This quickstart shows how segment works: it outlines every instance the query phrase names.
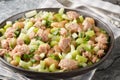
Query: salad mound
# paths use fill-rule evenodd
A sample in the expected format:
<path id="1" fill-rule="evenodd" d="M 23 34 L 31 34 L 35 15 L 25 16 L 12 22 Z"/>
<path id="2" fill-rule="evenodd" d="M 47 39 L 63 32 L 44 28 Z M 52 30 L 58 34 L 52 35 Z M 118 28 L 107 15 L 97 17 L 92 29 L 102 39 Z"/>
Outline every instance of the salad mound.
<path id="1" fill-rule="evenodd" d="M 105 54 L 108 48 L 108 41 L 109 37 L 105 30 L 104 30 L 100 28 L 95 25 L 95 20 L 91 17 L 84 17 L 78 13 L 74 11 L 70 11 L 64 12 L 64 8 L 61 8 L 58 12 L 54 12 L 42 11 L 38 12 L 34 10 L 34 11 L 27 12 L 24 17 L 19 19 L 14 22 L 10 21 L 7 21 L 5 25 L 0 29 L 0 33 L 2 34 L 0 38 L 0 56 L 2 57 L 8 62 L 13 65 L 17 67 L 20 67 L 29 70 L 41 72 L 60 72 L 72 70 L 92 65 L 100 60 Z"/>

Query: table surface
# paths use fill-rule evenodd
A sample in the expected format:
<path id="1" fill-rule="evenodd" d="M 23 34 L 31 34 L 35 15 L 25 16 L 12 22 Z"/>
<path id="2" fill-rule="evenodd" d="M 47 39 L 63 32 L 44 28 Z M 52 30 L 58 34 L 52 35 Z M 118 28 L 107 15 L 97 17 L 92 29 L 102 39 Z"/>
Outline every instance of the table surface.
<path id="1" fill-rule="evenodd" d="M 109 60 L 106 60 L 104 64 L 102 64 L 100 68 L 96 71 L 95 75 L 94 75 L 92 80 L 120 80 L 120 51 L 119 47 L 120 49 L 120 45 L 117 44 L 120 44 L 120 37 L 118 37 L 115 42 L 115 46 L 116 45 L 113 50 L 111 54 L 108 59 Z M 41 3 L 40 0 L 34 0 L 36 1 L 30 0 L 19 0 L 20 1 L 23 3 L 22 6 L 23 7 L 19 7 L 21 6 L 18 2 L 18 0 L 14 0 L 12 1 L 14 1 L 14 5 L 11 0 L 0 0 L 0 22 L 7 18 L 12 14 L 12 15 L 22 11 L 24 11 L 28 9 L 32 9 L 37 8 L 39 4 L 36 5 L 36 3 Z M 120 0 L 105 0 L 103 1 L 108 1 L 114 4 L 120 5 Z M 28 3 L 27 1 L 28 1 L 30 2 Z M 18 5 L 15 5 L 16 4 Z"/>

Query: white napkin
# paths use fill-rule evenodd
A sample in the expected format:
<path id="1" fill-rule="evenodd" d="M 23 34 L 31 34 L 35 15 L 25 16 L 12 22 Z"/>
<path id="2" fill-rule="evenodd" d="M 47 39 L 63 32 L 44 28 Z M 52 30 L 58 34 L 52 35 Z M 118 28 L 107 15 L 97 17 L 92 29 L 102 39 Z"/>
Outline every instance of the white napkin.
<path id="1" fill-rule="evenodd" d="M 0 64 L 0 71 L 2 74 L 0 74 L 1 75 L 2 75 L 2 76 L 1 77 L 0 75 L 0 79 L 2 79 L 2 77 L 3 76 L 7 76 L 9 77 L 8 78 L 10 77 L 14 77 L 13 78 L 12 80 L 18 80 L 16 79 L 24 80 L 28 80 L 30 80 L 26 78 L 26 79 L 25 78 L 25 77 L 17 73 L 15 73 L 7 68 Z M 65 7 L 59 3 L 55 0 L 45 0 L 47 1 L 43 0 L 46 2 L 38 7 L 39 8 L 44 8 L 59 7 Z M 101 6 L 101 3 L 99 1 L 101 0 L 91 0 L 93 1 L 87 0 L 82 0 L 85 2 L 83 3 L 91 4 L 95 7 L 96 7 L 100 8 L 98 7 L 102 8 L 100 7 L 105 8 L 103 9 L 111 8 L 110 4 L 111 5 L 110 3 L 106 3 L 102 1 L 102 5 L 104 4 L 104 5 L 108 5 L 103 7 L 103 6 Z M 76 77 L 70 80 L 74 80 L 73 79 L 75 80 L 79 80 L 81 78 L 82 78 L 81 80 L 91 80 L 91 79 L 94 74 L 96 69 L 88 73 L 84 76 L 83 76 Z M 82 8 L 78 6 L 82 5 L 79 3 L 76 3 L 76 4 L 79 10 L 79 8 Z M 113 10 L 111 11 L 116 12 L 118 10 L 120 11 L 119 9 L 118 9 L 120 7 L 116 6 L 119 7 L 115 9 L 117 9 L 117 10 Z M 95 1 L 95 4 L 91 2 Z M 8 80 L 10 79 L 8 79 L 7 78 L 7 77 L 6 78 L 6 80 Z M 77 1 L 79 1 L 79 0 L 75 0 Z M 114 7 L 115 6 L 111 7 L 114 8 Z M 105 13 L 104 10 L 103 13 Z M 25 4 L 24 6 L 26 7 Z M 24 0 L 26 1 L 28 0 Z M 76 1 L 74 0 L 72 0 L 74 1 Z M 97 10 L 99 10 L 98 8 Z M 31 1 L 32 3 L 32 0 Z M 42 1 L 41 2 L 42 4 Z M 4 77 L 3 78 L 5 79 Z"/>

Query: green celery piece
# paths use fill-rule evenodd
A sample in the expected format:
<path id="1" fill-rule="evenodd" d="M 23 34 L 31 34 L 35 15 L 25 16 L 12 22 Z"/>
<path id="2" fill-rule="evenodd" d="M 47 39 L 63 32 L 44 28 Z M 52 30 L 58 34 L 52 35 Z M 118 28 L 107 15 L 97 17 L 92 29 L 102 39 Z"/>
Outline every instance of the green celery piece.
<path id="1" fill-rule="evenodd" d="M 84 49 L 88 51 L 92 51 L 92 46 L 89 44 L 85 44 Z"/>
<path id="2" fill-rule="evenodd" d="M 65 58 L 70 59 L 72 59 L 74 56 L 75 58 L 75 56 L 78 51 L 76 51 L 74 45 L 71 45 L 71 50 L 65 57 Z"/>
<path id="3" fill-rule="evenodd" d="M 68 20 L 69 20 L 68 16 L 66 14 L 62 14 L 62 18 Z"/>
<path id="4" fill-rule="evenodd" d="M 30 27 L 27 32 L 27 35 L 31 34 L 30 33 L 34 31 L 35 27 Z"/>
<path id="5" fill-rule="evenodd" d="M 60 29 L 59 28 L 55 28 L 55 27 L 51 29 L 50 32 L 55 35 L 57 35 L 59 33 Z"/>
<path id="6" fill-rule="evenodd" d="M 2 36 L 5 32 L 5 29 L 1 28 L 0 31 L 1 34 L 2 32 Z"/>
<path id="7" fill-rule="evenodd" d="M 4 31 L 5 30 L 13 25 L 6 24 L 4 27 Z"/>
<path id="8" fill-rule="evenodd" d="M 20 56 L 15 56 L 14 59 L 17 63 L 19 63 L 21 59 Z"/>
<path id="9" fill-rule="evenodd" d="M 59 56 L 58 56 L 54 54 L 50 54 L 49 57 L 51 57 L 51 58 L 56 60 L 60 60 Z"/>
<path id="10" fill-rule="evenodd" d="M 79 63 L 79 66 L 86 67 L 87 65 L 87 63 Z"/>
<path id="11" fill-rule="evenodd" d="M 30 39 L 28 35 L 23 33 L 22 32 L 19 36 L 20 39 L 24 40 L 25 43 L 28 44 L 30 43 Z"/>
<path id="12" fill-rule="evenodd" d="M 40 46 L 38 45 L 43 44 L 45 43 L 39 40 L 32 39 L 30 43 L 30 45 L 35 45 Z"/>
<path id="13" fill-rule="evenodd" d="M 42 25 L 46 25 L 47 23 L 47 21 L 46 20 L 42 20 Z"/>
<path id="14" fill-rule="evenodd" d="M 11 49 L 12 47 L 12 49 L 16 46 L 17 42 L 16 38 L 13 38 L 11 39 L 9 45 Z"/>
<path id="15" fill-rule="evenodd" d="M 84 38 L 84 43 L 90 40 L 90 37 L 86 35 Z"/>
<path id="16" fill-rule="evenodd" d="M 38 71 L 39 67 L 40 69 L 40 64 L 36 65 L 38 66 L 33 66 L 31 67 L 30 65 L 29 69 L 33 71 Z"/>
<path id="17" fill-rule="evenodd" d="M 42 72 L 46 72 L 46 70 L 45 67 L 46 69 L 45 62 L 46 61 L 40 61 L 40 65 L 38 71 Z"/>
<path id="18" fill-rule="evenodd" d="M 73 60 L 74 58 L 75 60 L 76 55 L 79 55 L 79 52 L 77 50 L 73 50 L 75 51 L 71 52 Z"/>
<path id="19" fill-rule="evenodd" d="M 95 34 L 96 33 L 92 30 L 88 30 L 85 34 L 87 35 L 85 36 L 93 37 Z"/>
<path id="20" fill-rule="evenodd" d="M 55 35 L 52 34 L 48 34 L 48 37 L 51 38 Z"/>
<path id="21" fill-rule="evenodd" d="M 59 43 L 56 41 L 51 41 L 50 44 L 51 47 L 53 47 Z"/>
<path id="22" fill-rule="evenodd" d="M 84 39 L 83 38 L 79 38 L 75 40 L 77 41 L 76 42 L 78 45 L 84 42 Z"/>
<path id="23" fill-rule="evenodd" d="M 81 44 L 80 46 L 85 49 L 85 50 L 90 51 L 92 50 L 92 46 L 89 44 Z"/>
<path id="24" fill-rule="evenodd" d="M 31 27 L 33 26 L 33 22 L 29 22 L 31 21 L 25 23 L 25 27 L 23 27 L 27 30 Z"/>
<path id="25" fill-rule="evenodd" d="M 76 59 L 79 63 L 86 63 L 87 62 L 87 58 L 86 58 L 83 56 L 78 55 L 77 54 Z"/>
<path id="26" fill-rule="evenodd" d="M 12 61 L 12 57 L 9 57 L 11 56 L 7 53 L 5 53 L 4 58 L 7 62 L 8 62 Z"/>
<path id="27" fill-rule="evenodd" d="M 52 39 L 54 41 L 58 41 L 59 43 L 60 37 L 58 34 L 57 36 L 53 36 Z"/>
<path id="28" fill-rule="evenodd" d="M 64 56 L 60 53 L 59 52 L 58 56 L 60 60 L 63 59 Z"/>
<path id="29" fill-rule="evenodd" d="M 79 36 L 80 38 L 84 38 L 85 34 L 85 32 L 79 32 Z"/>
<path id="30" fill-rule="evenodd" d="M 19 66 L 25 69 L 29 69 L 30 66 L 32 66 L 32 62 L 28 61 L 30 62 L 26 62 L 21 60 L 20 59 Z"/>
<path id="31" fill-rule="evenodd" d="M 37 45 L 29 45 L 30 51 L 30 53 L 32 53 L 39 48 L 38 47 Z"/>
<path id="32" fill-rule="evenodd" d="M 37 33 L 39 29 L 40 28 L 35 27 L 34 30 L 35 33 Z"/>
<path id="33" fill-rule="evenodd" d="M 57 21 L 62 21 L 63 20 L 62 15 L 58 13 L 59 14 L 56 14 L 54 15 Z"/>
<path id="34" fill-rule="evenodd" d="M 59 14 L 63 14 L 64 12 L 64 8 L 60 8 L 58 12 Z"/>
<path id="35" fill-rule="evenodd" d="M 84 19 L 85 18 L 81 15 L 80 17 L 79 15 L 80 22 L 83 23 Z"/>
<path id="36" fill-rule="evenodd" d="M 40 61 L 40 63 L 41 67 L 39 68 L 44 69 L 45 69 L 45 61 Z"/>
<path id="37" fill-rule="evenodd" d="M 30 59 L 31 62 L 34 63 L 37 61 L 34 59 Z"/>
<path id="38" fill-rule="evenodd" d="M 49 67 L 49 71 L 51 72 L 55 72 L 56 70 L 55 64 L 51 64 Z"/>
<path id="39" fill-rule="evenodd" d="M 29 59 L 33 58 L 34 54 L 32 53 L 28 54 L 23 54 L 22 58 L 24 59 L 22 60 L 31 60 Z"/>

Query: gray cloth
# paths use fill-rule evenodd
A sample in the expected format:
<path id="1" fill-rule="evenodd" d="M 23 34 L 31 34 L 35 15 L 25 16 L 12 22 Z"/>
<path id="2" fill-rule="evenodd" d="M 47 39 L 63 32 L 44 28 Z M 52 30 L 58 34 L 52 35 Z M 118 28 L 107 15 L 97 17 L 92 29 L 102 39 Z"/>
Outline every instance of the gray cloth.
<path id="1" fill-rule="evenodd" d="M 0 0 L 0 22 L 9 17 L 10 17 L 10 16 L 23 11 L 31 9 L 39 8 L 43 8 L 50 7 L 48 8 L 53 7 L 63 7 L 62 5 L 55 0 L 45 0 L 47 1 L 43 0 L 34 0 L 36 1 L 30 0 Z M 0 79 L 9 80 L 17 80 L 19 78 L 21 80 L 30 80 L 27 78 L 25 78 L 25 76 L 19 74 L 14 72 L 11 70 L 5 67 L 1 64 L 0 65 Z M 81 80 L 79 79 L 84 80 L 91 80 L 92 76 L 93 76 L 96 69 L 92 71 L 87 73 L 88 74 L 86 74 L 82 76 L 78 76 L 67 80 Z M 79 7 L 80 3 L 79 6 L 77 3 L 76 5 L 78 5 L 78 8 L 78 9 L 82 7 Z M 84 9 L 83 7 L 82 9 Z M 15 75 L 17 76 L 14 76 Z"/>

